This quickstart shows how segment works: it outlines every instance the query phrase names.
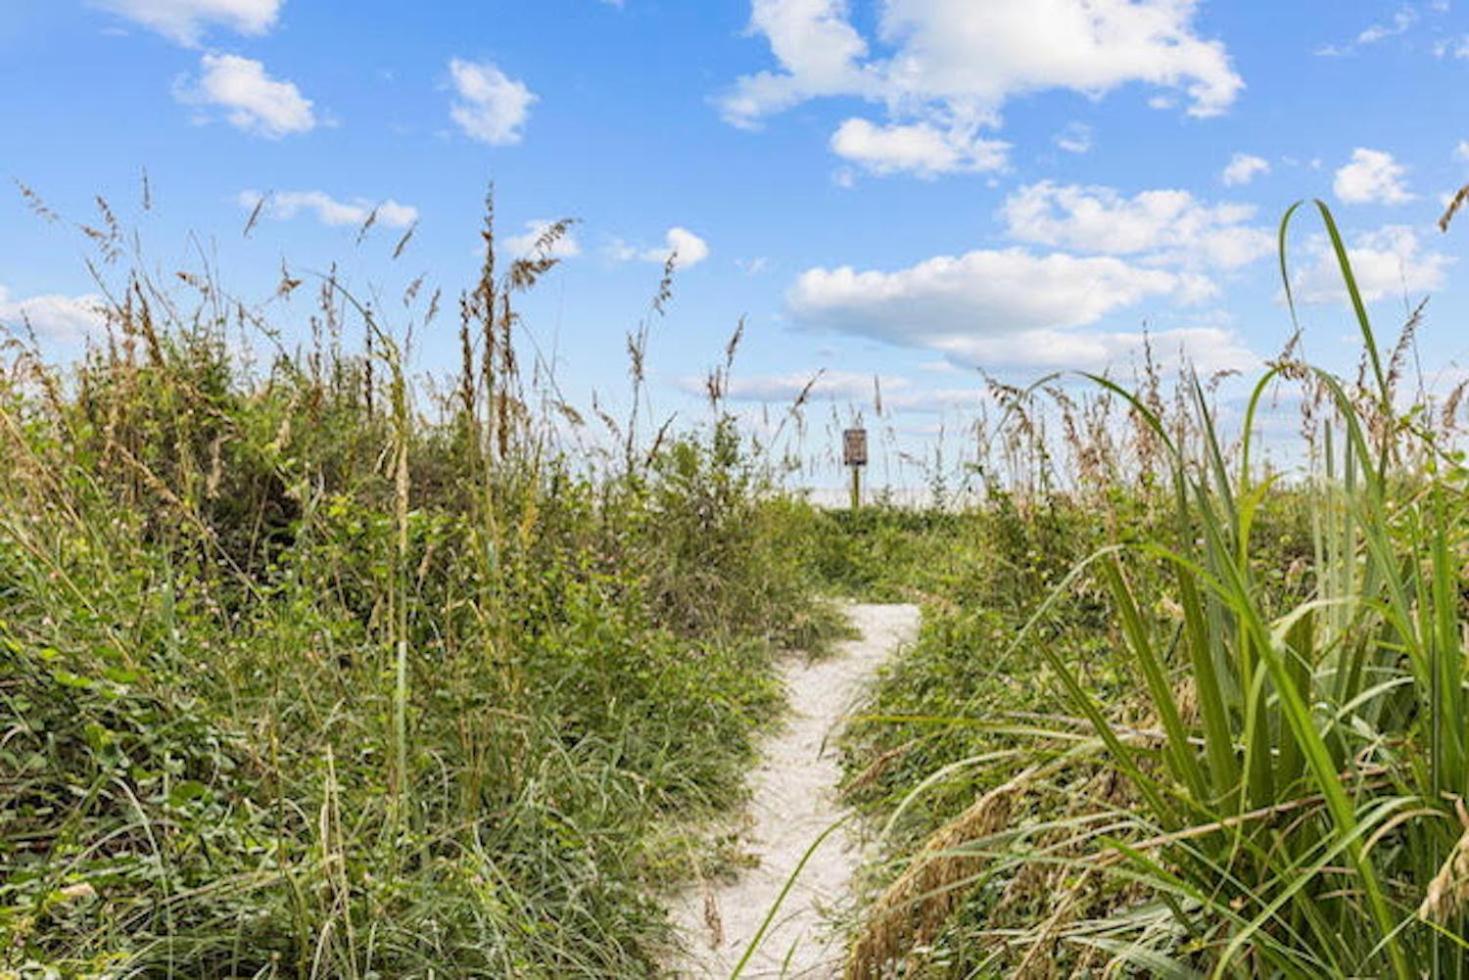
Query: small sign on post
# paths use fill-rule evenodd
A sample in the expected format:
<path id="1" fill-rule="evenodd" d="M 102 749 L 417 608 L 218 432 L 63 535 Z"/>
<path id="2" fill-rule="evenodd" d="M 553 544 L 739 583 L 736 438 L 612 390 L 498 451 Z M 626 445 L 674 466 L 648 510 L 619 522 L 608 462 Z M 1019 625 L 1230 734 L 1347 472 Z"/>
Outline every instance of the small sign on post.
<path id="1" fill-rule="evenodd" d="M 843 431 L 843 448 L 844 464 L 851 469 L 851 507 L 854 512 L 859 508 L 861 500 L 861 471 L 868 463 L 867 431 L 862 428 L 853 428 Z"/>

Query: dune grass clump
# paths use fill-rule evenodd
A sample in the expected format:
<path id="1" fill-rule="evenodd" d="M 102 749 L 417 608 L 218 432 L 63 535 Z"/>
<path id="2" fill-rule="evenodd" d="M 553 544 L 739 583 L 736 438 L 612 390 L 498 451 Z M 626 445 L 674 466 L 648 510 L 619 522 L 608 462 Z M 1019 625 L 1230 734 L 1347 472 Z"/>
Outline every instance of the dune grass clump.
<path id="1" fill-rule="evenodd" d="M 1173 406 L 1098 378 L 1146 432 L 1159 465 L 1153 478 L 1099 495 L 1104 533 L 1055 587 L 987 613 L 963 609 L 961 588 L 938 593 L 918 649 L 894 670 L 851 735 L 853 773 L 894 743 L 907 745 L 902 764 L 856 788 L 856 797 L 885 816 L 892 863 L 874 870 L 874 898 L 857 925 L 848 976 L 1332 976 L 1457 977 L 1469 970 L 1465 933 L 1465 654 L 1466 470 L 1454 440 L 1457 396 L 1441 407 L 1403 397 L 1400 381 L 1420 316 L 1413 314 L 1396 349 L 1380 349 L 1331 214 L 1319 208 L 1363 342 L 1363 374 L 1351 383 L 1285 355 L 1252 387 L 1239 440 L 1226 443 L 1204 384 L 1186 379 Z M 1300 392 L 1309 469 L 1296 481 L 1259 468 L 1254 427 L 1265 400 L 1282 384 Z M 981 808 L 1003 796 L 1005 821 L 945 820 L 966 798 Z M 939 679 L 965 656 L 985 658 L 959 695 Z M 978 557 L 971 564 L 982 581 L 1002 582 L 1009 569 Z M 944 623 L 962 628 L 958 653 L 933 645 Z M 1105 615 L 1100 632 L 1082 630 L 1100 601 Z M 1009 682 L 1028 679 L 1020 697 Z"/>
<path id="2" fill-rule="evenodd" d="M 260 310 L 231 299 L 213 275 L 185 272 L 167 289 L 136 269 L 108 288 L 107 327 L 78 364 L 52 366 L 22 337 L 11 342 L 0 386 L 0 864 L 0 973 L 30 976 L 319 977 L 473 976 L 620 977 L 655 973 L 670 939 L 657 892 L 706 860 L 695 822 L 739 802 L 753 734 L 780 709 L 772 656 L 790 644 L 818 642 L 835 620 L 813 596 L 800 556 L 802 511 L 769 498 L 767 465 L 725 421 L 656 439 L 620 438 L 598 456 L 577 449 L 598 442 L 541 373 L 523 383 L 514 297 L 553 268 L 554 228 L 529 255 L 497 270 L 493 227 L 487 223 L 485 272 L 461 299 L 462 375 L 433 387 L 409 373 L 412 337 L 437 328 L 438 298 L 411 286 L 397 331 L 334 275 L 309 283 L 286 275 L 273 305 L 316 291 L 308 340 L 289 350 Z"/>

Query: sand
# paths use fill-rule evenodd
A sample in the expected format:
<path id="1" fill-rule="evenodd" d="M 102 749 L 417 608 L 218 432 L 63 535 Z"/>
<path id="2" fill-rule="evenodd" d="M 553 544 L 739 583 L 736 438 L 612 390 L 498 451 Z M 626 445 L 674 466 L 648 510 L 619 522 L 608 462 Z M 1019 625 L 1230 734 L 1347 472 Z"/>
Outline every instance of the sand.
<path id="1" fill-rule="evenodd" d="M 852 605 L 846 609 L 861 638 L 840 644 L 831 657 L 813 663 L 793 657 L 781 671 L 791 709 L 785 726 L 762 744 L 762 761 L 749 777 L 752 796 L 744 845 L 759 863 L 734 881 L 692 889 L 678 898 L 672 911 L 689 951 L 673 975 L 694 978 L 729 976 L 805 853 L 824 831 L 850 815 L 835 794 L 841 771 L 833 740 L 877 669 L 898 647 L 916 637 L 919 609 L 910 605 Z M 830 913 L 848 900 L 850 882 L 862 854 L 851 820 L 826 838 L 810 858 L 740 977 L 826 978 L 840 976 L 843 957 L 842 939 L 829 928 Z M 708 924 L 708 906 L 711 900 L 722 932 L 722 942 Z"/>

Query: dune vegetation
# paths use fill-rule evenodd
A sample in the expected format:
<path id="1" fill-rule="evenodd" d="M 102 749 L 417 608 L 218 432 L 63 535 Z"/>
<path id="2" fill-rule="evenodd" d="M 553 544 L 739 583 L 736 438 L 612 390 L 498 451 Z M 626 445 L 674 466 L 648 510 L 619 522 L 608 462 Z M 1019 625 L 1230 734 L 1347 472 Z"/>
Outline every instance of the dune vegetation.
<path id="1" fill-rule="evenodd" d="M 866 902 L 855 925 L 848 977 L 909 976 L 1463 976 L 1469 848 L 1464 746 L 1465 482 L 1468 476 L 1458 444 L 1462 386 L 1434 402 L 1408 372 L 1422 307 L 1412 313 L 1393 346 L 1383 346 L 1368 319 L 1335 225 L 1325 205 L 1288 213 L 1280 229 L 1283 272 L 1291 223 L 1318 211 L 1335 250 L 1362 344 L 1361 372 L 1347 381 L 1301 362 L 1294 340 L 1251 386 L 1238 432 L 1221 433 L 1209 385 L 1186 375 L 1169 396 L 1152 372 L 1135 391 L 1099 377 L 1084 405 L 1045 387 L 1014 394 L 1012 441 L 1032 492 L 1020 497 L 995 486 L 986 507 L 928 522 L 866 520 L 857 554 L 901 554 L 880 567 L 903 570 L 863 584 L 881 591 L 916 587 L 927 600 L 924 636 L 887 675 L 850 736 L 848 792 L 878 820 L 888 858 L 871 869 Z M 1276 398 L 1292 397 L 1299 417 L 1300 472 L 1277 471 L 1256 458 L 1258 415 Z M 1049 399 L 1065 434 L 1056 453 L 1031 422 Z M 1096 416 L 1121 413 L 1127 426 L 1093 425 Z"/>
<path id="2" fill-rule="evenodd" d="M 1314 976 L 1462 977 L 1469 969 L 1469 738 L 1465 731 L 1464 574 L 1469 554 L 1459 391 L 1433 399 L 1410 376 L 1417 313 L 1389 343 L 1371 325 L 1325 206 L 1292 210 L 1280 227 L 1283 271 L 1294 224 L 1323 219 L 1362 342 L 1362 372 L 1345 380 L 1305 364 L 1293 342 L 1247 387 L 1241 420 L 1224 425 L 1215 380 L 1148 367 L 1136 379 L 1054 378 L 1024 389 L 991 383 L 997 405 L 969 496 L 924 509 L 879 501 L 851 512 L 812 504 L 769 435 L 744 429 L 724 398 L 740 333 L 709 377 L 707 419 L 675 424 L 647 416 L 641 395 L 651 325 L 673 294 L 671 263 L 643 323 L 629 334 L 631 415 L 568 404 L 520 334 L 516 300 L 554 269 L 558 223 L 526 255 L 507 264 L 486 221 L 484 272 L 452 305 L 414 284 L 401 304 L 370 304 L 333 276 L 282 280 L 280 291 L 317 295 L 309 341 L 297 346 L 205 269 L 157 282 L 104 207 L 96 269 L 108 287 L 107 328 L 77 363 L 54 363 L 14 324 L 0 387 L 0 974 L 22 977 L 645 977 L 665 972 L 676 945 L 664 901 L 682 882 L 738 872 L 739 845 L 711 828 L 741 804 L 760 735 L 781 719 L 778 657 L 817 654 L 844 630 L 838 599 L 920 601 L 925 617 L 919 641 L 892 659 L 842 739 L 845 797 L 865 816 L 875 843 L 852 903 L 840 911 L 848 977 Z M 1298 412 L 1294 469 L 1261 461 L 1257 416 L 1282 402 Z M 463 361 L 454 377 L 428 379 L 412 370 L 415 336 L 455 328 Z"/>
<path id="3" fill-rule="evenodd" d="M 411 327 L 393 331 L 335 280 L 281 285 L 320 291 L 312 345 L 289 352 L 213 279 L 187 274 L 171 289 L 133 269 L 111 294 L 108 333 L 78 365 L 49 366 L 17 338 L 0 389 L 0 728 L 0 963 L 23 976 L 646 976 L 669 940 L 657 890 L 719 855 L 690 833 L 701 816 L 737 805 L 754 735 L 775 717 L 781 699 L 770 668 L 778 650 L 815 649 L 841 626 L 798 560 L 802 506 L 766 492 L 767 470 L 727 420 L 678 435 L 616 423 L 616 448 L 590 460 L 558 433 L 581 425 L 575 409 L 520 381 L 513 298 L 553 265 L 550 235 L 532 255 L 498 271 L 488 225 L 484 275 L 461 299 L 462 373 L 439 392 L 417 389 L 404 366 Z M 270 354 L 251 364 L 234 338 L 242 328 Z M 438 326 L 426 295 L 412 309 L 420 331 Z"/>

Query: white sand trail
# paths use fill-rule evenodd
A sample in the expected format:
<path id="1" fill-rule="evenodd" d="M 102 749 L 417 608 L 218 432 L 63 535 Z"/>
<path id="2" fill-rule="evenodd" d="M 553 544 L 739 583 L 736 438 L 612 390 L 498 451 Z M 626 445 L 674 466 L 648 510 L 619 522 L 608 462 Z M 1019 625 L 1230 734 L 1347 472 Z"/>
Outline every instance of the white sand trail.
<path id="1" fill-rule="evenodd" d="M 781 671 L 791 707 L 786 726 L 762 745 L 762 762 L 750 777 L 752 796 L 746 845 L 760 863 L 732 883 L 688 891 L 672 911 L 691 953 L 673 973 L 689 978 L 728 977 L 810 845 L 828 828 L 847 815 L 835 792 L 841 774 L 836 749 L 829 743 L 879 666 L 901 645 L 915 637 L 920 611 L 912 605 L 852 605 L 846 609 L 861 638 L 840 644 L 830 658 L 810 663 L 794 657 Z M 860 857 L 854 834 L 842 829 L 828 836 L 811 856 L 741 978 L 828 978 L 840 975 L 843 949 L 839 938 L 827 926 L 828 911 L 843 904 Z M 723 933 L 718 945 L 706 919 L 706 897 L 711 895 Z"/>

